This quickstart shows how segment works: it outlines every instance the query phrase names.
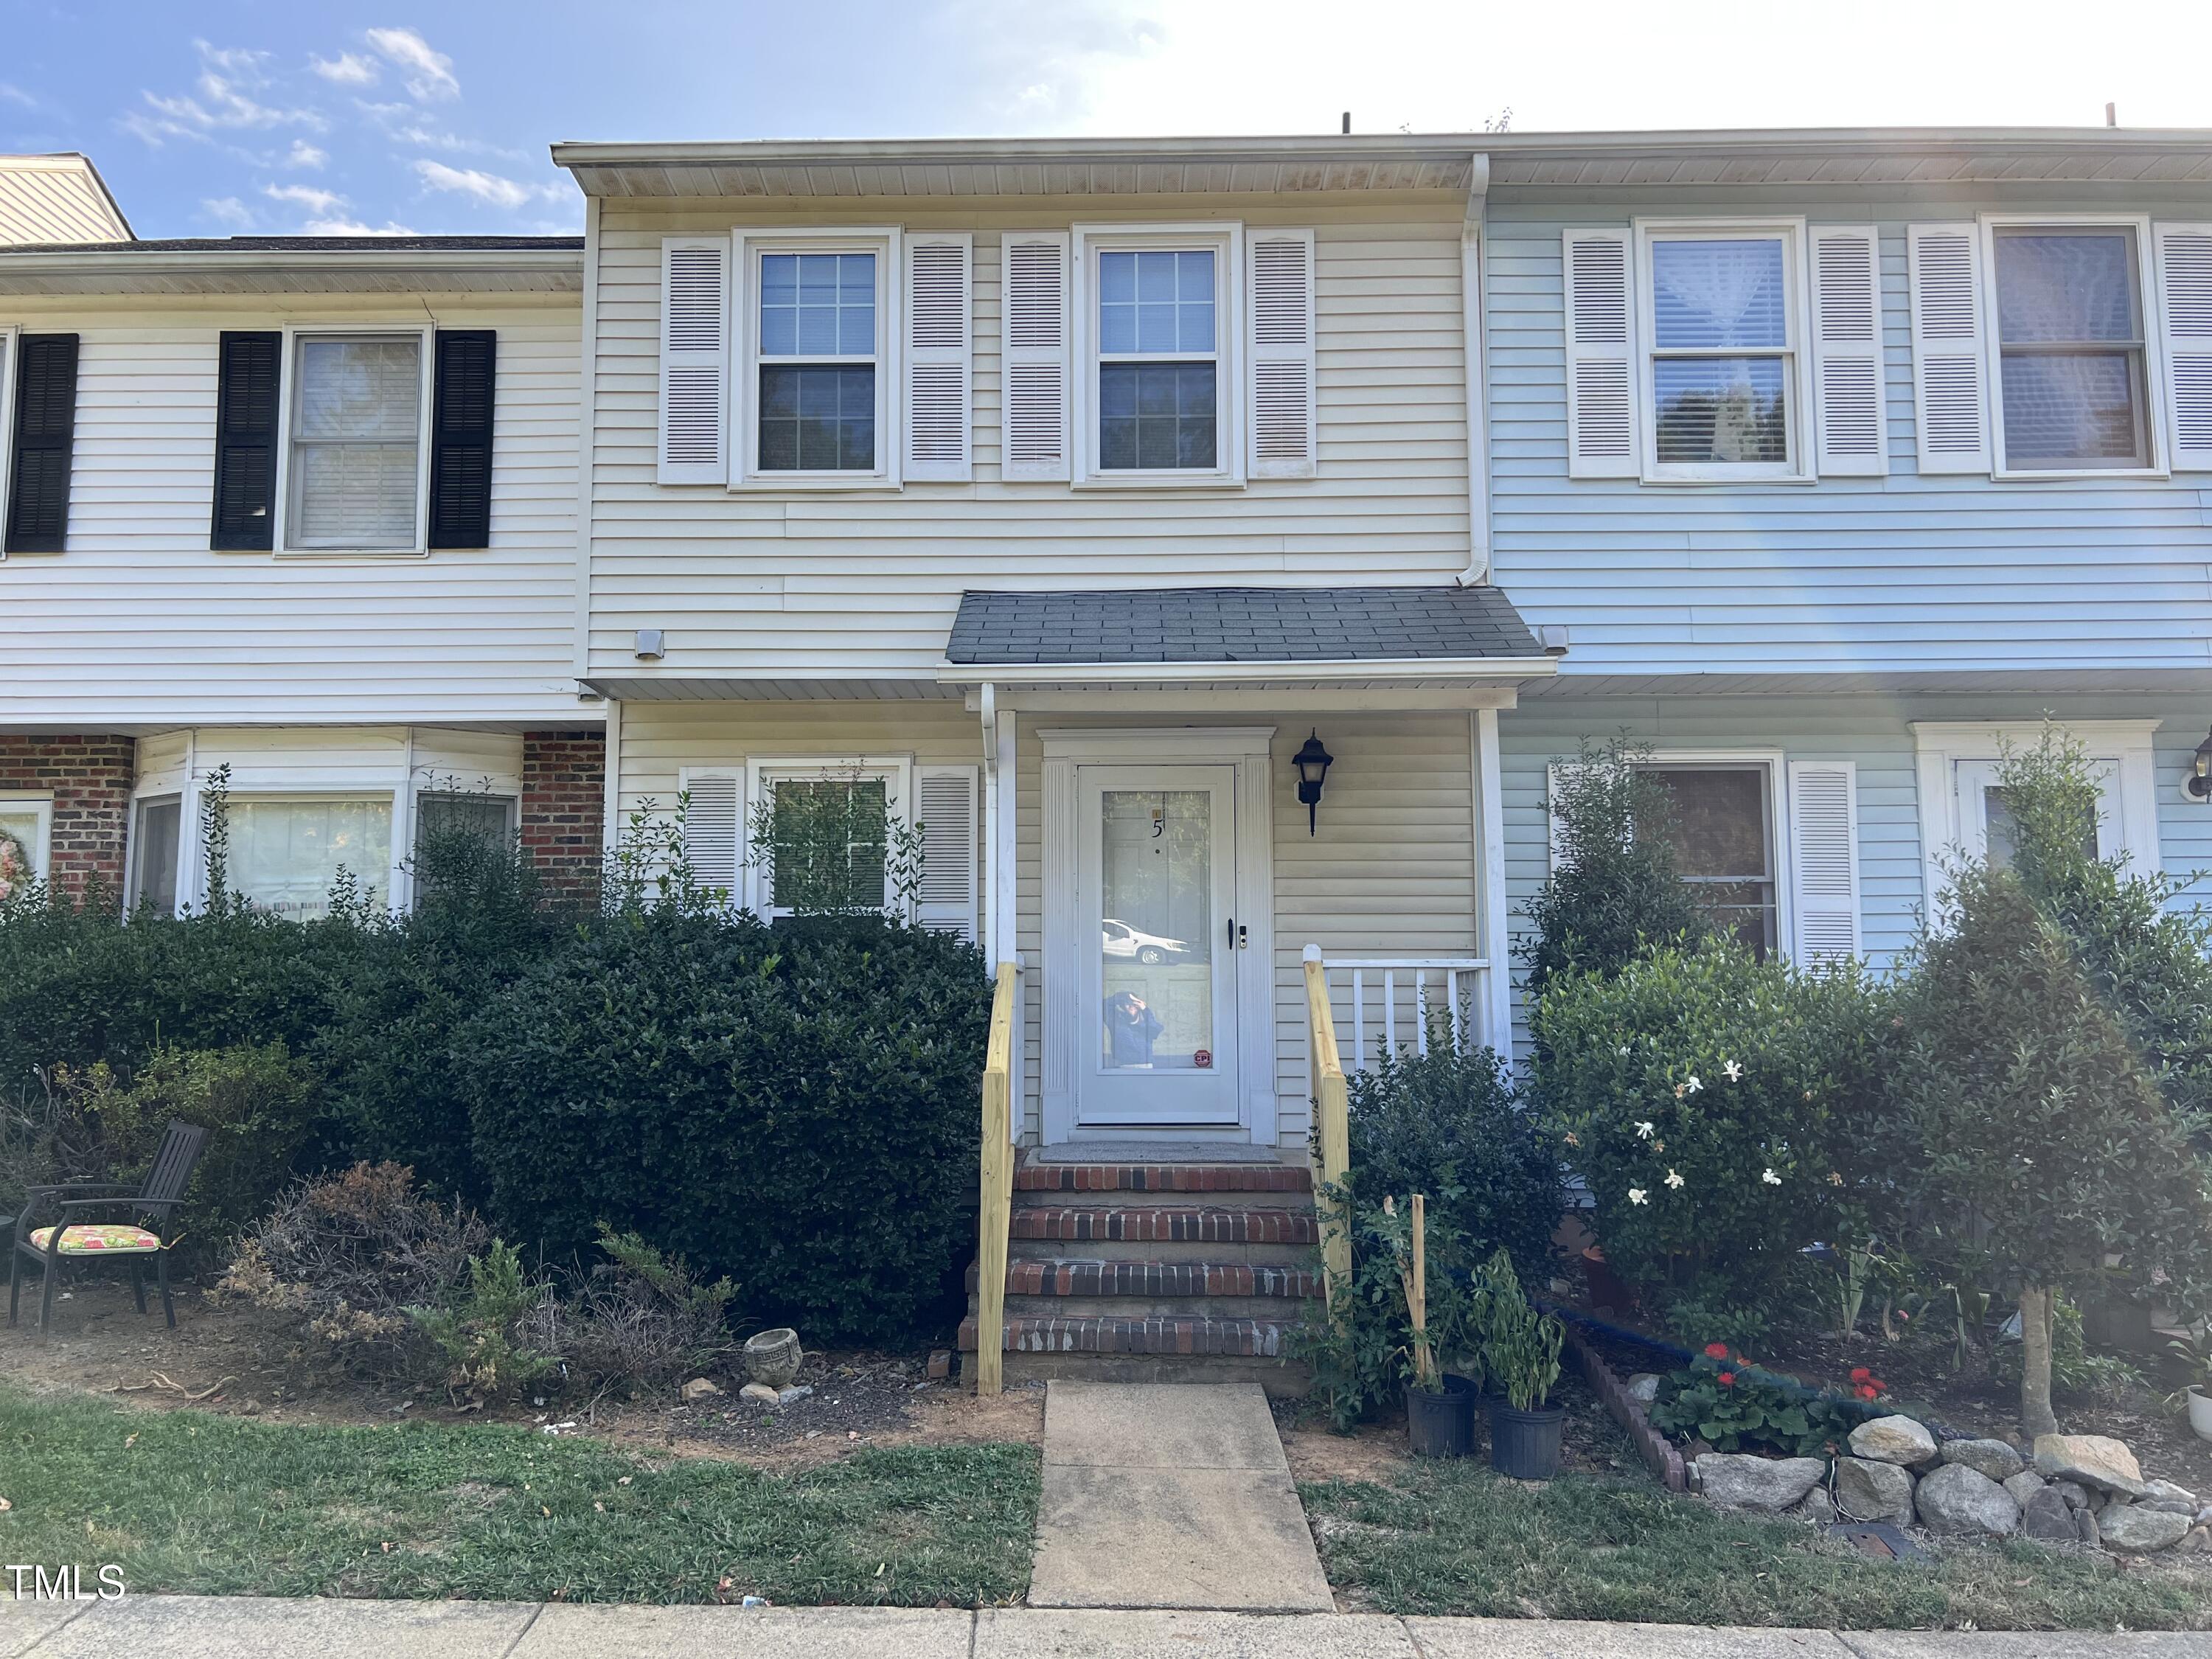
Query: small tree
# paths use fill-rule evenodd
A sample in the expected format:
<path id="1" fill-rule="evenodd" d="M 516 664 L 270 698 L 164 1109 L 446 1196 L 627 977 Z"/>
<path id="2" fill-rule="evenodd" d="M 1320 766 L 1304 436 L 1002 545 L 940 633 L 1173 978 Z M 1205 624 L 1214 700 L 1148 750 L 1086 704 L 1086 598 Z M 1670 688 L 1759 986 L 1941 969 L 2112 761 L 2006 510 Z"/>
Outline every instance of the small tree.
<path id="1" fill-rule="evenodd" d="M 1989 862 L 1960 868 L 1907 996 L 1909 1039 L 1899 1086 L 1905 1130 L 1920 1152 L 1902 1174 L 1933 1252 L 1979 1266 L 2017 1287 L 2023 1332 L 2022 1428 L 2031 1435 L 2056 1431 L 2051 1400 L 2052 1292 L 2093 1278 L 2115 1254 L 2138 1276 L 2162 1268 L 2189 1284 L 2201 1283 L 2212 1235 L 2212 1176 L 2152 1080 L 2123 1026 L 2095 994 L 2058 928 L 2038 908 L 2021 876 Z"/>
<path id="2" fill-rule="evenodd" d="M 1701 940 L 1708 928 L 1675 867 L 1671 798 L 1664 784 L 1644 768 L 1650 751 L 1623 737 L 1601 745 L 1585 738 L 1577 757 L 1557 768 L 1550 799 L 1555 839 L 1554 867 L 1541 889 L 1522 908 L 1534 932 L 1517 943 L 1514 953 L 1527 966 L 1527 994 L 1538 999 L 1553 979 L 1571 969 L 1609 975 L 1654 944 Z"/>
<path id="3" fill-rule="evenodd" d="M 747 865 L 762 871 L 775 891 L 776 905 L 803 915 L 906 915 L 919 888 L 923 858 L 922 828 L 896 815 L 896 802 L 884 781 L 855 770 L 827 770 L 813 780 L 781 780 L 767 799 L 755 803 L 748 827 Z"/>

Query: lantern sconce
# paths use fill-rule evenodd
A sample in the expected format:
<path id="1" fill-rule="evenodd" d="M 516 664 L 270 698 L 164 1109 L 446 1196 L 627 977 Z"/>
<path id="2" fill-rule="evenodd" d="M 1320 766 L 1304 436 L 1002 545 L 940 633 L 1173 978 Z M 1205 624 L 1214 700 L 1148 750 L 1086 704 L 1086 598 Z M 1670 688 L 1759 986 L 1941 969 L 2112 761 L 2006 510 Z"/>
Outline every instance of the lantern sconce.
<path id="1" fill-rule="evenodd" d="M 1317 805 L 1322 798 L 1326 774 L 1334 758 L 1322 744 L 1316 730 L 1292 759 L 1298 774 L 1297 800 L 1309 807 L 1310 836 L 1317 834 Z M 2208 738 L 2208 747 L 2212 747 L 2212 738 Z"/>
<path id="2" fill-rule="evenodd" d="M 2185 792 L 2190 798 L 2199 802 L 2212 803 L 2212 733 L 2198 745 L 2194 754 L 2191 771 L 2185 782 Z"/>

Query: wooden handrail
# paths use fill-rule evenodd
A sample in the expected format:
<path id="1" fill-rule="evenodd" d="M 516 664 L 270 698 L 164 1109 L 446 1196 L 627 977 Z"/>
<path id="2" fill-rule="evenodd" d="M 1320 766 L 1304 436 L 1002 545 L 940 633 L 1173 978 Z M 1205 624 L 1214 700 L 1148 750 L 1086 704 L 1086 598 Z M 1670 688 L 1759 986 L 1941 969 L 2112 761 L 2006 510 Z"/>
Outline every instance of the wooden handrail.
<path id="1" fill-rule="evenodd" d="M 981 1129 L 976 1311 L 975 1383 L 978 1395 L 997 1395 L 1003 1386 L 1004 1313 L 1013 1167 L 1015 1159 L 1012 1119 L 1012 1061 L 1020 967 L 1016 962 L 1000 964 L 981 1087 Z"/>
<path id="2" fill-rule="evenodd" d="M 1303 954 L 1309 1025 L 1311 1089 L 1316 1117 L 1319 1167 L 1315 1170 L 1317 1208 L 1322 1217 L 1325 1286 L 1332 1296 L 1338 1280 L 1348 1284 L 1351 1267 L 1350 1218 L 1338 1212 L 1329 1199 L 1330 1189 L 1340 1188 L 1348 1176 L 1348 1091 L 1339 1049 L 1322 954 L 1317 945 L 1307 945 Z"/>

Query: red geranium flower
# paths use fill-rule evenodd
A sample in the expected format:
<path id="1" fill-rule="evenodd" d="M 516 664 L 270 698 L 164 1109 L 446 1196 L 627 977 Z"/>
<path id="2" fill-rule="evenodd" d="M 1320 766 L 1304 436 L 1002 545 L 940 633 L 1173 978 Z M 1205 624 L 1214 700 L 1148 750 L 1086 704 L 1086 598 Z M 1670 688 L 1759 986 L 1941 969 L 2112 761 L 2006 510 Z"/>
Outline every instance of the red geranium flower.
<path id="1" fill-rule="evenodd" d="M 1861 1384 L 1856 1390 L 1858 1396 L 1863 1400 L 1873 1401 L 1879 1397 L 1880 1390 L 1869 1384 Z"/>
<path id="2" fill-rule="evenodd" d="M 1723 1386 L 1732 1386 L 1735 1380 L 1735 1372 L 1725 1370 L 1719 1373 L 1717 1381 Z"/>
<path id="3" fill-rule="evenodd" d="M 1726 1345 L 1717 1342 L 1714 1342 L 1706 1346 L 1704 1351 L 1706 1357 L 1717 1359 L 1722 1359 L 1728 1357 L 1728 1350 Z"/>
<path id="4" fill-rule="evenodd" d="M 1858 1367 L 1851 1370 L 1848 1376 L 1853 1383 L 1865 1383 L 1871 1378 L 1872 1374 L 1869 1369 L 1865 1367 Z"/>

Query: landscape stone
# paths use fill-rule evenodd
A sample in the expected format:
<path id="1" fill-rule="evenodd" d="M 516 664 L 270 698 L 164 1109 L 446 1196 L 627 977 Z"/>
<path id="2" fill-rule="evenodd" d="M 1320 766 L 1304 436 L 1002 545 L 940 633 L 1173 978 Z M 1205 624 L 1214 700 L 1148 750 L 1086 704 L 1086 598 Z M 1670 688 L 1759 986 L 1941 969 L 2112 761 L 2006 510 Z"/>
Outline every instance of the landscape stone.
<path id="1" fill-rule="evenodd" d="M 703 1399 L 720 1395 L 722 1391 L 717 1384 L 706 1378 L 693 1378 L 684 1383 L 681 1389 L 681 1397 L 685 1403 L 694 1403 Z"/>
<path id="2" fill-rule="evenodd" d="M 1922 1524 L 1933 1533 L 2004 1536 L 2018 1529 L 2021 1510 L 2011 1495 L 2000 1484 L 1962 1464 L 1944 1464 L 1920 1481 L 1916 1494 L 1916 1505 Z"/>
<path id="3" fill-rule="evenodd" d="M 2101 1491 L 2140 1498 L 2148 1492 L 2136 1457 L 2122 1441 L 2102 1436 L 2046 1434 L 2035 1437 L 2034 1464 L 2039 1472 L 2055 1480 L 2070 1480 Z"/>
<path id="4" fill-rule="evenodd" d="M 2075 1514 L 2055 1491 L 2046 1487 L 2036 1491 L 2023 1507 L 2020 1529 L 2024 1537 L 2042 1540 L 2073 1542 L 2080 1537 Z"/>
<path id="5" fill-rule="evenodd" d="M 740 1398 L 770 1405 L 780 1403 L 780 1390 L 762 1382 L 751 1382 L 743 1386 L 739 1391 Z"/>
<path id="6" fill-rule="evenodd" d="M 1838 1518 L 1838 1509 L 1825 1486 L 1817 1484 L 1806 1496 L 1785 1512 L 1788 1516 L 1817 1524 L 1825 1525 L 1833 1523 Z"/>
<path id="7" fill-rule="evenodd" d="M 2078 1511 L 2090 1508 L 2091 1497 L 2087 1488 L 2073 1480 L 2059 1480 L 2053 1482 L 2053 1490 L 2058 1491 L 2069 1507 Z"/>
<path id="8" fill-rule="evenodd" d="M 2161 1479 L 2154 1479 L 2146 1482 L 2145 1501 L 2155 1504 L 2171 1504 L 2184 1506 L 2172 1512 L 2187 1512 L 2194 1516 L 2199 1506 L 2197 1494 L 2171 1481 Z"/>
<path id="9" fill-rule="evenodd" d="M 798 1400 L 811 1395 L 814 1391 L 811 1386 L 801 1384 L 785 1388 L 776 1392 L 775 1396 L 778 1404 L 788 1406 Z"/>
<path id="10" fill-rule="evenodd" d="M 1629 1399 L 1641 1404 L 1648 1406 L 1656 1401 L 1658 1389 L 1662 1380 L 1656 1373 L 1639 1372 L 1629 1376 L 1625 1386 Z"/>
<path id="11" fill-rule="evenodd" d="M 2075 1511 L 2075 1519 L 2080 1540 L 2093 1548 L 2101 1547 L 2101 1534 L 2096 1516 L 2090 1509 L 2084 1507 Z"/>
<path id="12" fill-rule="evenodd" d="M 1922 1462 L 1936 1455 L 1938 1449 L 1932 1433 L 1918 1420 L 1902 1415 L 1891 1415 L 1866 1421 L 1852 1431 L 1849 1437 L 1851 1452 L 1858 1457 L 1903 1466 Z"/>
<path id="13" fill-rule="evenodd" d="M 1705 1498 L 1720 1506 L 1778 1514 L 1801 1501 L 1826 1472 L 1826 1460 L 1815 1458 L 1771 1459 L 1747 1455 L 1710 1453 L 1697 1459 Z"/>
<path id="14" fill-rule="evenodd" d="M 2201 1524 L 2192 1528 L 2176 1547 L 2179 1552 L 2203 1553 L 2212 1553 L 2212 1529 Z"/>
<path id="15" fill-rule="evenodd" d="M 2106 1547 L 2135 1553 L 2147 1553 L 2173 1547 L 2191 1530 L 2190 1519 L 2143 1505 L 2133 1504 L 2112 1509 L 2100 1517 L 2100 1529 Z"/>
<path id="16" fill-rule="evenodd" d="M 2047 1487 L 2040 1476 L 2032 1470 L 2024 1469 L 2001 1483 L 2024 1509 L 2037 1493 L 2047 1490 L 2058 1493 L 2062 1505 L 2070 1512 L 2072 1505 L 2066 1503 L 2063 1495 L 2055 1487 Z"/>
<path id="17" fill-rule="evenodd" d="M 1836 1494 L 1840 1509 L 1852 1519 L 1863 1522 L 1890 1521 L 1900 1525 L 1911 1525 L 1914 1519 L 1914 1480 L 1908 1471 L 1896 1464 L 1856 1457 L 1843 1457 L 1836 1463 Z"/>
<path id="18" fill-rule="evenodd" d="M 2025 1462 L 2017 1450 L 2000 1439 L 1967 1439 L 1944 1442 L 1940 1449 L 1944 1462 L 1966 1466 L 2001 1484 L 2024 1470 Z"/>

